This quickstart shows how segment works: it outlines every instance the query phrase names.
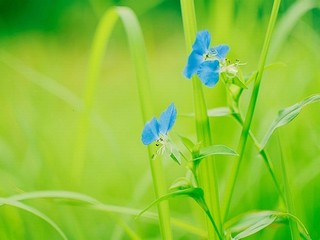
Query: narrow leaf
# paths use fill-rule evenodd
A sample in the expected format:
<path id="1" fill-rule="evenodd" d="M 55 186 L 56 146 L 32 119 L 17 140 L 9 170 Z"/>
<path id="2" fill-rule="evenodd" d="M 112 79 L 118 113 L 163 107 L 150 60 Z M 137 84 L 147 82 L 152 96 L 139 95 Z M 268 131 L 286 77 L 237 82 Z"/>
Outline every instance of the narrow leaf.
<path id="1" fill-rule="evenodd" d="M 208 112 L 208 116 L 211 117 L 218 117 L 227 116 L 232 114 L 232 112 L 231 112 L 229 107 L 219 107 L 217 108 L 209 109 Z"/>
<path id="2" fill-rule="evenodd" d="M 105 204 L 99 201 L 98 200 L 87 195 L 75 192 L 63 191 L 37 191 L 33 192 L 28 192 L 19 194 L 6 198 L 0 198 L 0 207 L 5 204 L 9 205 L 8 202 L 15 203 L 23 200 L 40 199 L 42 198 L 47 199 L 57 199 L 68 200 L 64 202 L 68 204 L 72 201 L 77 201 L 82 202 L 86 204 L 92 205 L 92 208 L 99 211 L 110 213 L 120 214 L 124 214 L 132 216 L 139 214 L 140 210 L 132 208 Z M 190 233 L 200 236 L 204 238 L 205 234 L 202 230 L 197 228 L 194 226 L 177 219 L 171 218 L 173 225 Z M 144 214 L 144 218 L 157 221 L 159 217 L 156 213 L 148 212 Z"/>
<path id="3" fill-rule="evenodd" d="M 208 117 L 221 117 L 231 115 L 232 113 L 229 108 L 230 107 L 218 107 L 216 108 L 208 109 L 207 113 Z M 178 116 L 185 117 L 195 117 L 195 114 L 193 113 L 187 113 L 185 114 L 181 114 Z"/>
<path id="4" fill-rule="evenodd" d="M 172 192 L 171 192 L 157 199 L 150 204 L 144 209 L 139 213 L 137 217 L 141 216 L 144 213 L 153 206 L 165 200 L 180 196 L 188 196 L 194 198 L 194 197 L 199 195 L 203 195 L 203 190 L 200 188 L 189 188 Z"/>
<path id="5" fill-rule="evenodd" d="M 173 153 L 171 153 L 170 156 L 170 158 L 174 160 L 174 161 L 180 165 L 181 165 L 181 161 L 182 162 L 180 155 L 181 157 L 180 153 L 179 155 L 177 155 Z"/>
<path id="6" fill-rule="evenodd" d="M 194 158 L 193 157 L 193 161 L 195 161 L 200 160 L 206 157 L 213 155 L 225 155 L 234 156 L 238 156 L 238 155 L 235 151 L 228 147 L 223 145 L 214 145 L 200 149 L 200 151 L 199 155 Z"/>
<path id="7" fill-rule="evenodd" d="M 309 104 L 317 102 L 320 100 L 320 94 L 316 94 L 309 97 L 302 101 L 284 109 L 280 110 L 277 117 L 273 122 L 264 137 L 261 144 L 261 149 L 264 149 L 271 136 L 276 129 L 289 123 L 298 116 L 303 107 L 307 106 Z"/>
<path id="8" fill-rule="evenodd" d="M 255 223 L 240 233 L 234 237 L 234 240 L 242 239 L 246 237 L 250 236 L 258 232 L 272 224 L 276 219 L 278 217 L 271 215 L 267 216 L 266 216 Z"/>
<path id="9" fill-rule="evenodd" d="M 301 221 L 295 216 L 289 213 L 273 211 L 258 211 L 260 212 L 247 213 L 236 217 L 232 219 L 225 223 L 225 228 L 228 235 L 232 235 L 237 234 L 237 235 L 231 239 L 235 240 L 242 239 L 246 237 L 250 236 L 260 231 L 269 226 L 273 223 L 277 222 L 278 223 L 283 223 L 287 224 L 289 223 L 288 219 L 290 219 L 297 223 L 300 236 L 307 240 L 311 240 L 310 236 L 307 230 Z"/>
<path id="10" fill-rule="evenodd" d="M 311 238 L 306 228 L 299 218 L 294 215 L 293 215 L 289 213 L 277 212 L 273 213 L 276 215 L 279 220 L 285 220 L 290 219 L 297 223 L 298 229 L 299 232 L 301 237 L 306 240 L 311 240 Z M 286 223 L 289 221 L 285 221 Z"/>
<path id="11" fill-rule="evenodd" d="M 229 220 L 225 223 L 225 228 L 231 232 L 234 233 L 238 233 L 248 228 L 252 225 L 261 220 L 273 214 L 273 211 L 260 211 L 256 212 L 252 212 L 239 215 Z"/>
<path id="12" fill-rule="evenodd" d="M 251 73 L 252 74 L 244 78 L 245 85 L 248 86 L 249 86 L 251 82 L 253 82 L 256 77 L 257 77 L 258 71 L 255 71 Z M 282 67 L 287 66 L 284 63 L 280 62 L 275 62 L 277 63 L 272 63 L 264 67 L 264 70 L 269 70 L 276 67 Z M 240 88 L 237 94 L 236 93 L 234 98 L 236 102 L 238 102 L 240 98 L 241 94 L 242 94 L 244 89 L 242 88 Z"/>
<path id="13" fill-rule="evenodd" d="M 1 198 L 0 201 L 0 206 L 3 205 L 9 205 L 13 207 L 20 208 L 18 209 L 24 210 L 42 219 L 46 222 L 53 228 L 58 232 L 62 239 L 66 240 L 68 239 L 64 233 L 56 223 L 43 213 L 40 211 L 25 204 L 18 201 L 13 200 L 9 198 Z"/>
<path id="14" fill-rule="evenodd" d="M 178 134 L 179 139 L 187 149 L 188 149 L 191 153 L 195 145 L 191 140 L 183 136 L 179 135 Z"/>
<path id="15" fill-rule="evenodd" d="M 245 89 L 249 88 L 245 85 L 245 83 L 241 81 L 239 77 L 235 76 L 236 77 L 228 78 L 230 77 L 225 77 L 226 81 L 226 83 L 232 84 L 244 89 Z"/>
<path id="16" fill-rule="evenodd" d="M 179 190 L 169 193 L 157 199 L 139 213 L 138 217 L 140 216 L 150 208 L 156 204 L 158 204 L 163 201 L 166 200 L 176 197 L 181 196 L 187 196 L 193 198 L 207 215 L 215 230 L 220 239 L 222 240 L 222 238 L 219 232 L 216 224 L 212 216 L 204 199 L 204 193 L 202 189 L 200 188 L 186 188 L 188 189 Z"/>
<path id="17" fill-rule="evenodd" d="M 191 183 L 190 179 L 189 179 L 186 177 L 183 177 L 179 178 L 171 185 L 169 189 L 170 189 L 170 191 L 182 190 L 187 189 L 192 187 L 192 183 Z"/>

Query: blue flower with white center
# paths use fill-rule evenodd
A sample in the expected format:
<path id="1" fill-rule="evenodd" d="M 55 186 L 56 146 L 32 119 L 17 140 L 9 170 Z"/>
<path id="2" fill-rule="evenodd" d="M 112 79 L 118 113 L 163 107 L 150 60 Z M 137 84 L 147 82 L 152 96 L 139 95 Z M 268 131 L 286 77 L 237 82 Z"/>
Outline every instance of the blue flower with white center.
<path id="1" fill-rule="evenodd" d="M 156 145 L 159 146 L 160 144 L 163 145 L 166 143 L 166 137 L 169 130 L 171 130 L 176 119 L 177 113 L 176 109 L 173 103 L 171 103 L 167 109 L 161 114 L 159 120 L 154 117 L 148 122 L 146 123 L 142 132 L 141 141 L 142 139 L 143 144 L 148 145 L 154 142 L 155 141 L 157 141 Z"/>
<path id="2" fill-rule="evenodd" d="M 184 76 L 189 79 L 195 74 L 197 74 L 202 82 L 204 84 L 209 87 L 213 87 L 217 83 L 219 79 L 220 67 L 220 62 L 224 62 L 226 55 L 229 50 L 229 46 L 224 44 L 219 45 L 214 47 L 209 47 L 211 39 L 211 35 L 206 29 L 197 33 L 196 39 L 192 47 L 192 51 L 188 58 L 187 64 L 183 72 Z"/>

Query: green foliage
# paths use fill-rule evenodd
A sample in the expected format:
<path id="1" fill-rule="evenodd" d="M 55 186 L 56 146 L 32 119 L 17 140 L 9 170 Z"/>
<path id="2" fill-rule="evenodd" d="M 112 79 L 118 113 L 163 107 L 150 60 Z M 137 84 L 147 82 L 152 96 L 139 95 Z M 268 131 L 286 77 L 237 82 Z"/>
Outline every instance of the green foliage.
<path id="1" fill-rule="evenodd" d="M 66 240 L 68 239 L 65 234 L 56 223 L 43 213 L 34 208 L 15 200 L 2 198 L 1 200 L 0 198 L 0 206 L 7 205 L 18 208 L 19 209 L 24 210 L 42 219 L 46 222 L 53 228 L 56 230 L 61 237 L 62 239 Z"/>
<path id="2" fill-rule="evenodd" d="M 261 149 L 265 148 L 265 146 L 273 133 L 276 129 L 285 125 L 289 123 L 296 118 L 303 108 L 308 105 L 312 103 L 318 102 L 320 99 L 320 95 L 318 94 L 309 97 L 300 102 L 279 111 L 277 117 L 273 122 L 264 137 L 261 144 Z"/>
<path id="3" fill-rule="evenodd" d="M 304 239 L 311 239 L 309 234 L 304 226 L 299 219 L 292 215 L 287 213 L 271 211 L 260 211 L 258 212 L 247 213 L 236 217 L 232 219 L 225 223 L 226 231 L 228 232 L 228 236 L 232 239 L 236 240 L 245 238 L 254 234 L 260 231 L 274 223 L 283 223 L 287 224 L 289 219 L 293 219 L 297 223 L 300 232 L 300 236 Z M 236 235 L 233 238 L 232 235 Z"/>
<path id="4" fill-rule="evenodd" d="M 172 192 L 169 193 L 157 199 L 139 213 L 139 217 L 141 215 L 155 204 L 159 204 L 162 201 L 181 196 L 186 196 L 190 197 L 195 200 L 207 215 L 213 226 L 220 240 L 222 240 L 223 239 L 219 232 L 219 231 L 215 222 L 209 210 L 204 198 L 204 193 L 202 189 L 200 188 L 195 188 L 186 186 L 184 181 L 180 181 L 175 184 L 175 185 Z M 180 186 L 176 185 L 178 184 L 182 184 Z"/>
<path id="5" fill-rule="evenodd" d="M 0 64 L 1 77 L 0 90 L 1 115 L 0 122 L 0 188 L 1 198 L 0 239 L 158 239 L 161 234 L 177 239 L 208 239 L 208 231 L 203 220 L 207 220 L 212 238 L 231 239 L 318 239 L 320 235 L 318 224 L 319 208 L 319 178 L 318 163 L 320 134 L 318 104 L 308 111 L 301 111 L 308 105 L 319 101 L 319 53 L 319 0 L 282 1 L 267 60 L 264 64 L 258 63 L 269 17 L 272 1 L 195 1 L 195 13 L 188 7 L 185 22 L 186 45 L 183 44 L 183 30 L 179 3 L 170 1 L 110 1 L 90 0 L 90 2 L 59 2 L 54 6 L 29 1 L 32 9 L 13 1 L 1 3 Z M 227 43 L 231 46 L 230 57 L 244 63 L 238 77 L 222 79 L 214 89 L 201 89 L 195 80 L 189 82 L 180 76 L 186 59 L 185 47 L 190 50 L 197 29 L 207 29 L 213 34 L 213 44 Z M 141 125 L 172 100 L 179 110 L 170 148 L 166 150 L 168 157 L 151 158 L 157 148 L 149 148 L 150 171 L 145 150 L 140 141 Z M 241 155 L 243 159 L 230 204 L 230 220 L 218 220 L 220 203 L 213 197 L 208 197 L 208 189 L 213 187 L 217 190 L 218 200 L 223 199 L 232 166 Z M 248 104 L 257 77 L 263 80 L 252 120 L 248 128 Z M 157 213 L 148 211 L 134 219 L 148 203 L 154 201 L 162 209 Z M 245 150 L 238 148 L 241 129 L 245 129 L 247 141 Z M 132 7 L 136 15 L 126 7 L 111 7 L 104 16 L 105 8 L 115 4 Z M 272 119 L 278 109 L 293 102 L 297 103 L 280 111 L 276 119 Z M 275 132 L 279 135 L 279 142 L 270 141 Z M 210 188 L 203 188 L 205 178 L 209 178 Z M 38 191 L 43 189 L 56 189 L 78 191 Z M 261 142 L 260 135 L 272 123 Z M 275 131 L 291 122 L 291 127 Z M 285 67 L 278 68 L 279 64 L 274 62 L 285 62 Z M 214 180 L 209 173 L 215 167 Z M 167 179 L 173 183 L 169 188 L 166 183 Z M 191 93 L 191 83 L 196 91 Z M 292 122 L 299 115 L 300 121 Z M 90 50 L 91 39 L 95 39 Z"/>
<path id="6" fill-rule="evenodd" d="M 200 149 L 199 155 L 194 158 L 193 157 L 193 161 L 196 161 L 201 160 L 209 156 L 216 155 L 223 155 L 238 156 L 238 155 L 235 151 L 228 147 L 223 145 L 215 145 L 206 147 Z"/>

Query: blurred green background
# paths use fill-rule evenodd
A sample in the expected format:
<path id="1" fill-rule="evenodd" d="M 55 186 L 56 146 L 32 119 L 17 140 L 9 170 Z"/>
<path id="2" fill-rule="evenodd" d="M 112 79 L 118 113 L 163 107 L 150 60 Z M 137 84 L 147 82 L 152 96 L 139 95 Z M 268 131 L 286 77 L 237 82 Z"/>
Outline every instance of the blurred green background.
<path id="1" fill-rule="evenodd" d="M 92 40 L 100 18 L 109 6 L 128 6 L 134 10 L 141 24 L 146 44 L 155 112 L 160 113 L 170 102 L 174 101 L 180 114 L 194 111 L 191 84 L 182 75 L 186 57 L 179 0 L 124 1 L 90 0 L 0 0 L 0 195 L 4 197 L 23 192 L 42 190 L 65 190 L 78 191 L 94 197 L 106 203 L 142 209 L 154 198 L 146 149 L 139 140 L 143 124 L 134 72 L 124 29 L 120 22 L 116 25 L 104 58 L 94 104 L 94 113 L 98 120 L 91 122 L 86 151 L 86 163 L 80 186 L 75 186 L 71 180 L 71 163 L 74 152 L 81 107 Z M 253 130 L 261 140 L 279 110 L 320 91 L 320 18 L 319 1 L 299 0 L 283 0 L 280 11 L 279 20 L 288 19 L 282 25 L 289 31 L 276 30 L 270 52 L 268 63 L 281 62 L 285 64 L 265 71 L 255 117 L 253 121 Z M 320 113 L 320 104 L 314 104 L 306 108 L 294 122 L 278 131 L 296 209 L 296 214 L 305 224 L 314 239 L 320 239 Z M 213 36 L 212 44 L 228 43 L 231 48 L 230 60 L 238 59 L 246 64 L 241 68 L 247 76 L 256 69 L 273 1 L 253 0 L 196 0 L 198 29 L 209 29 Z M 67 206 L 56 201 L 34 200 L 30 204 L 46 213 L 60 225 L 70 239 L 128 239 L 119 226 L 118 217 L 79 206 Z M 278 199 L 276 190 L 269 175 L 256 150 L 249 143 L 246 161 L 243 165 L 231 211 L 232 215 L 255 209 L 276 209 Z M 32 215 L 8 206 L 1 206 L 0 211 L 0 239 L 59 239 L 58 235 L 45 223 Z M 231 118 L 218 118 L 212 120 L 214 142 L 236 148 L 241 128 Z M 173 216 L 202 227 L 197 213 L 190 213 L 190 205 L 197 211 L 196 205 L 189 200 L 177 199 L 170 202 Z M 157 223 L 120 216 L 144 239 L 159 239 Z M 226 106 L 226 95 L 224 85 L 220 82 L 215 88 L 205 90 L 208 108 Z M 290 239 L 287 226 L 280 225 L 263 231 L 251 239 Z M 177 132 L 195 139 L 193 119 L 179 117 L 175 126 Z M 232 159 L 222 157 L 217 159 L 222 192 Z M 175 163 L 169 162 L 166 166 L 168 184 L 185 173 Z M 278 171 L 279 143 L 275 136 L 267 148 Z M 175 239 L 196 239 L 181 230 L 174 230 Z M 250 95 L 250 88 L 245 94 L 242 104 L 244 112 Z"/>

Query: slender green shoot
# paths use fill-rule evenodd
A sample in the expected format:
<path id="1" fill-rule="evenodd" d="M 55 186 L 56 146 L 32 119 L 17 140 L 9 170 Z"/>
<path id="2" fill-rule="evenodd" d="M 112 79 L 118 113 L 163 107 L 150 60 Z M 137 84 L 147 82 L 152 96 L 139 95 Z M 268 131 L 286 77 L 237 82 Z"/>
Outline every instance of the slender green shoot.
<path id="1" fill-rule="evenodd" d="M 40 218 L 49 224 L 52 228 L 56 230 L 59 235 L 60 235 L 62 239 L 66 240 L 68 239 L 64 232 L 61 229 L 55 222 L 43 213 L 40 211 L 34 208 L 20 202 L 16 200 L 8 198 L 0 198 L 0 206 L 4 205 L 8 205 L 28 212 Z"/>
<path id="2" fill-rule="evenodd" d="M 285 197 L 279 181 L 275 173 L 275 172 L 273 164 L 270 159 L 268 154 L 265 149 L 261 147 L 261 145 L 251 130 L 249 130 L 249 135 L 254 144 L 259 152 L 260 155 L 263 159 L 266 165 L 274 183 L 280 196 L 281 200 L 285 203 Z M 241 113 L 234 113 L 236 114 L 232 114 L 233 118 L 243 127 L 243 117 L 242 119 Z"/>
<path id="3" fill-rule="evenodd" d="M 31 192 L 23 193 L 0 199 L 0 207 L 5 204 L 14 202 L 12 203 L 20 202 L 25 200 L 40 199 L 61 199 L 62 203 L 69 204 L 75 202 L 82 204 L 96 210 L 105 212 L 109 213 L 125 215 L 132 216 L 136 216 L 140 214 L 142 210 L 133 208 L 106 204 L 90 196 L 80 193 L 76 192 L 64 191 L 37 191 Z M 190 224 L 174 218 L 171 218 L 172 225 L 184 231 L 200 237 L 205 239 L 206 233 L 200 229 Z M 159 218 L 157 214 L 152 212 L 146 212 L 141 216 L 145 219 L 153 220 L 157 220 Z"/>
<path id="4" fill-rule="evenodd" d="M 128 7 L 115 7 L 109 9 L 102 18 L 96 31 L 93 42 L 89 65 L 85 96 L 84 97 L 84 107 L 81 115 L 78 134 L 72 167 L 73 171 L 73 179 L 77 184 L 81 183 L 81 179 L 83 174 L 83 170 L 85 165 L 86 141 L 88 135 L 89 125 L 89 120 L 92 110 L 101 65 L 105 50 L 112 31 L 117 20 L 120 19 L 124 25 L 128 38 L 131 54 L 135 69 L 143 119 L 145 122 L 153 116 L 152 103 L 152 99 L 149 84 L 149 79 L 147 67 L 145 44 L 139 23 L 134 13 Z M 153 150 L 149 147 L 149 157 L 156 198 L 158 198 L 167 192 L 167 188 L 161 163 L 159 160 L 151 160 Z M 161 202 L 158 207 L 160 224 L 160 228 L 163 238 L 171 240 L 172 238 L 170 219 L 169 207 L 167 202 Z"/>
<path id="5" fill-rule="evenodd" d="M 285 188 L 284 186 L 285 196 L 285 201 L 287 209 L 287 212 L 293 215 L 296 215 L 293 201 L 287 174 L 284 157 L 285 157 L 284 154 L 280 141 L 279 133 L 278 136 L 278 142 L 280 149 L 280 166 L 282 174 L 283 181 Z M 293 240 L 295 239 L 299 239 L 299 233 L 297 227 L 297 226 L 290 218 L 289 221 L 290 229 L 291 233 L 291 237 Z"/>
<path id="6" fill-rule="evenodd" d="M 205 197 L 214 220 L 219 229 L 218 236 L 223 232 L 222 227 L 220 213 L 219 193 L 217 180 L 216 177 L 216 172 L 215 161 L 211 159 L 204 160 L 199 169 L 200 183 L 204 191 Z M 195 75 L 192 79 L 194 98 L 195 117 L 198 142 L 201 142 L 205 146 L 211 146 L 212 144 L 210 125 L 207 113 L 207 109 L 202 87 L 202 83 Z M 193 42 L 195 38 L 197 30 L 194 4 L 194 0 L 180 0 L 185 37 L 187 52 L 191 52 Z M 213 231 L 212 227 L 208 227 L 209 239 L 214 239 L 216 236 Z M 210 226 L 210 222 L 208 221 L 208 226 Z"/>
<path id="7" fill-rule="evenodd" d="M 254 86 L 249 105 L 248 109 L 244 123 L 238 147 L 239 158 L 236 159 L 232 167 L 231 171 L 231 175 L 229 181 L 227 185 L 225 194 L 225 198 L 222 209 L 223 213 L 223 220 L 227 219 L 235 186 L 237 179 L 241 163 L 244 157 L 245 150 L 247 141 L 249 134 L 251 124 L 253 117 L 256 104 L 259 92 L 261 80 L 263 75 L 266 59 L 270 44 L 273 31 L 277 17 L 279 8 L 280 6 L 281 0 L 274 0 L 273 6 L 267 30 L 266 35 L 261 54 L 258 69 L 258 73 L 255 79 Z"/>
<path id="8" fill-rule="evenodd" d="M 87 138 L 89 130 L 90 117 L 92 110 L 94 100 L 94 96 L 96 91 L 96 87 L 99 76 L 102 60 L 105 52 L 106 46 L 114 26 L 118 18 L 117 12 L 113 9 L 110 9 L 103 17 L 100 22 L 95 34 L 92 47 L 91 55 L 89 61 L 88 73 L 87 78 L 85 89 L 84 100 L 84 106 L 81 112 L 78 129 L 75 147 L 74 152 L 73 161 L 71 165 L 72 173 L 72 178 L 75 185 L 78 186 L 81 184 L 81 180 L 84 168 L 85 168 L 86 150 Z"/>

